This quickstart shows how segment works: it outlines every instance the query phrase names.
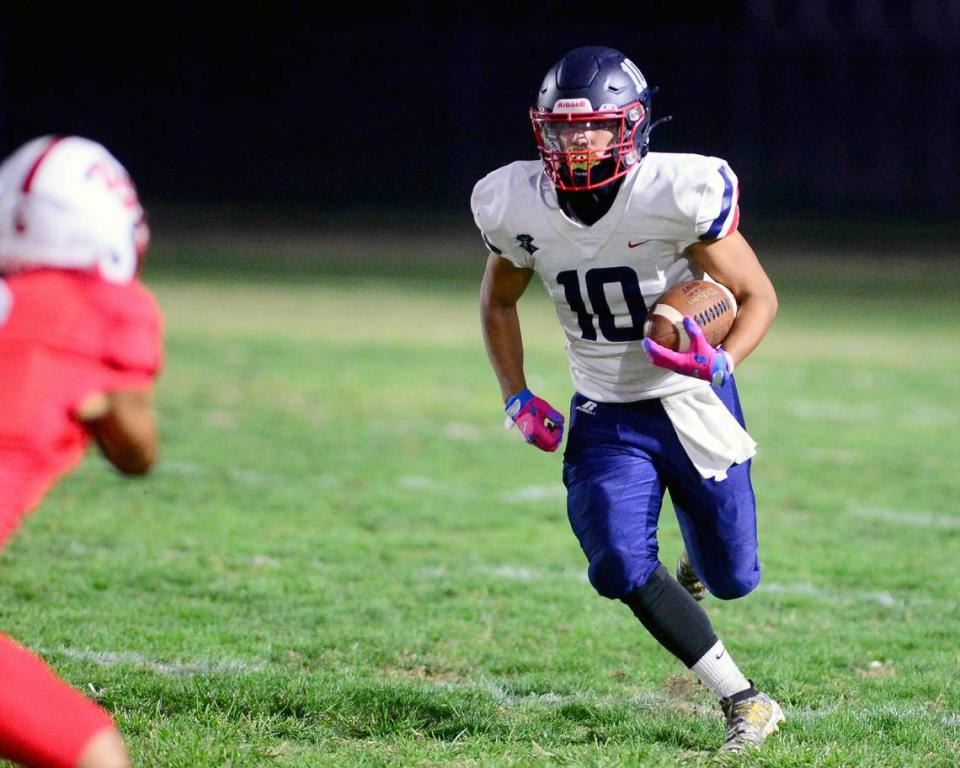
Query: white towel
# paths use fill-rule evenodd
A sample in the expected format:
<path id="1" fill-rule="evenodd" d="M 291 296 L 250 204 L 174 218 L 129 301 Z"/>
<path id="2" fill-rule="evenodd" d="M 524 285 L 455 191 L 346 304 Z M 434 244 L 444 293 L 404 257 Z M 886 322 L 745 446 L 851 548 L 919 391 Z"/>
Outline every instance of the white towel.
<path id="1" fill-rule="evenodd" d="M 744 462 L 755 455 L 757 444 L 730 413 L 710 386 L 706 385 L 675 394 L 663 397 L 661 401 L 685 451 L 700 474 L 705 478 L 720 481 L 725 479 L 730 466 Z"/>

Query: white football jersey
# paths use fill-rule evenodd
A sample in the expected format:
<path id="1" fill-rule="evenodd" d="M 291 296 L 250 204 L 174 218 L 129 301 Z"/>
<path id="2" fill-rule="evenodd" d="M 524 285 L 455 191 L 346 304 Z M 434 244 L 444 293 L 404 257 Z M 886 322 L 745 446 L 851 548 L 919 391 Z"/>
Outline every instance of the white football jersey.
<path id="1" fill-rule="evenodd" d="M 535 269 L 555 303 L 558 317 L 566 335 L 570 373 L 577 392 L 599 402 L 625 402 L 660 397 L 709 384 L 652 365 L 642 350 L 643 326 L 648 308 L 671 286 L 690 279 L 709 279 L 683 252 L 692 243 L 726 236 L 736 230 L 739 219 L 737 178 L 723 159 L 698 155 L 652 152 L 626 176 L 610 210 L 591 227 L 568 219 L 558 204 L 557 194 L 540 161 L 516 161 L 487 175 L 475 185 L 470 204 L 478 227 L 490 250 L 520 267 Z"/>

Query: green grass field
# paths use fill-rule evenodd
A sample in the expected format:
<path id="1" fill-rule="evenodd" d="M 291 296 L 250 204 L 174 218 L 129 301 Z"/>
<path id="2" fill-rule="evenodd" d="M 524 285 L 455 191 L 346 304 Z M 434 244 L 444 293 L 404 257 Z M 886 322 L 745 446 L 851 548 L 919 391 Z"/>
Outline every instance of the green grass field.
<path id="1" fill-rule="evenodd" d="M 719 709 L 695 679 L 651 639 L 623 605 L 597 597 L 585 578 L 585 561 L 566 519 L 558 456 L 536 452 L 503 428 L 496 384 L 483 349 L 476 313 L 483 256 L 475 238 L 418 237 L 415 230 L 357 240 L 253 237 L 231 241 L 191 234 L 158 242 L 146 277 L 166 313 L 167 364 L 158 391 L 163 460 L 145 481 L 122 480 L 94 455 L 57 487 L 0 556 L 0 627 L 42 655 L 62 676 L 113 712 L 139 766 L 612 766 L 716 764 L 723 731 Z M 771 252 L 768 267 L 781 295 L 781 313 L 763 345 L 737 372 L 750 430 L 761 446 L 754 467 L 765 578 L 756 592 L 741 601 L 705 603 L 719 633 L 746 673 L 782 702 L 789 721 L 763 750 L 722 764 L 769 766 L 954 766 L 960 763 L 960 510 L 960 344 L 954 331 L 958 302 L 953 260 L 893 259 L 824 251 L 806 256 Z M 560 329 L 538 283 L 521 304 L 530 386 L 566 411 L 570 390 Z M 682 547 L 669 504 L 662 513 L 661 558 L 671 566 Z"/>

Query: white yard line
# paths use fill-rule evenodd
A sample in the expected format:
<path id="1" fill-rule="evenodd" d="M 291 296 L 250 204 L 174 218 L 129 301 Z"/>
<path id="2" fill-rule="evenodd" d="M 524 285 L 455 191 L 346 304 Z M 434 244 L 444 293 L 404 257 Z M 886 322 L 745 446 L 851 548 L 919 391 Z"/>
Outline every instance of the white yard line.
<path id="1" fill-rule="evenodd" d="M 503 565 L 494 567 L 477 569 L 478 571 L 486 575 L 507 580 L 528 582 L 542 580 L 542 574 L 533 569 L 509 565 Z"/>
<path id="2" fill-rule="evenodd" d="M 483 439 L 485 435 L 485 430 L 472 424 L 456 422 L 453 422 L 443 425 L 442 432 L 444 436 L 451 439 L 475 442 Z"/>
<path id="3" fill-rule="evenodd" d="M 566 489 L 559 481 L 558 483 L 547 485 L 536 485 L 528 486 L 500 494 L 499 499 L 504 502 L 511 503 L 525 503 L 531 501 L 540 501 L 547 500 L 551 501 L 564 499 L 566 495 Z"/>
<path id="4" fill-rule="evenodd" d="M 258 671 L 263 668 L 263 664 L 233 659 L 227 659 L 214 662 L 203 661 L 161 662 L 134 651 L 99 651 L 61 646 L 51 650 L 37 649 L 38 654 L 62 655 L 72 659 L 91 662 L 99 666 L 110 667 L 129 665 L 137 666 L 166 676 L 185 676 L 219 674 L 233 674 Z"/>
<path id="5" fill-rule="evenodd" d="M 784 405 L 790 414 L 807 420 L 857 424 L 862 424 L 879 420 L 885 416 L 879 407 L 870 403 L 851 403 L 829 400 L 800 400 L 790 400 Z M 934 426 L 945 427 L 956 426 L 960 421 L 960 416 L 956 413 L 932 406 L 918 405 L 895 413 L 892 418 L 899 424 L 914 426 Z M 891 416 L 886 414 L 887 421 L 891 420 Z"/>
<path id="6" fill-rule="evenodd" d="M 920 405 L 905 412 L 903 421 L 909 424 L 923 426 L 951 427 L 960 423 L 960 415 L 956 411 L 932 406 Z"/>
<path id="7" fill-rule="evenodd" d="M 448 566 L 443 564 L 421 568 L 418 574 L 421 578 L 436 579 L 467 575 L 511 581 L 531 582 L 540 581 L 572 580 L 587 582 L 586 566 L 582 569 L 567 568 L 560 570 L 550 570 L 514 564 L 481 564 L 452 565 Z"/>
<path id="8" fill-rule="evenodd" d="M 289 483 L 311 484 L 315 487 L 326 488 L 336 487 L 341 482 L 335 475 L 326 473 L 304 478 L 291 476 L 280 473 L 265 473 L 257 470 L 240 467 L 211 467 L 197 462 L 186 460 L 162 460 L 157 466 L 154 474 L 184 477 L 209 477 L 215 475 L 224 476 L 238 484 L 254 488 L 280 486 Z"/>
<path id="9" fill-rule="evenodd" d="M 264 473 L 254 470 L 238 468 L 232 468 L 226 471 L 229 479 L 239 484 L 253 488 L 269 487 L 282 485 L 287 482 L 287 477 L 279 474 Z"/>
<path id="10" fill-rule="evenodd" d="M 463 486 L 444 483 L 430 477 L 409 475 L 404 475 L 397 478 L 397 485 L 402 489 L 439 496 L 461 498 L 471 497 L 475 495 L 473 491 Z"/>
<path id="11" fill-rule="evenodd" d="M 475 683 L 451 682 L 436 682 L 433 686 L 449 690 L 475 690 L 479 688 L 490 694 L 499 705 L 510 707 L 560 707 L 572 704 L 581 704 L 589 706 L 635 706 L 643 709 L 664 710 L 681 710 L 685 713 L 701 716 L 720 716 L 720 707 L 708 701 L 686 699 L 655 690 L 649 690 L 630 696 L 619 696 L 613 695 L 595 696 L 585 693 L 570 694 L 553 692 L 520 695 L 509 692 L 509 687 L 494 680 L 488 679 Z M 903 721 L 932 718 L 936 718 L 942 725 L 953 728 L 960 728 L 960 713 L 950 712 L 944 713 L 938 708 L 919 704 L 901 705 L 890 703 L 874 706 L 853 706 L 834 703 L 823 707 L 784 707 L 788 720 L 818 721 L 850 715 L 861 721 L 877 717 L 893 717 Z"/>
<path id="12" fill-rule="evenodd" d="M 786 402 L 786 409 L 790 414 L 806 420 L 861 424 L 876 421 L 882 415 L 877 406 L 869 404 L 853 404 L 839 401 L 823 400 L 794 400 Z"/>
<path id="13" fill-rule="evenodd" d="M 802 453 L 805 459 L 832 464 L 849 465 L 857 463 L 863 460 L 862 455 L 853 451 L 843 449 L 829 448 L 814 448 Z"/>
<path id="14" fill-rule="evenodd" d="M 479 576 L 492 579 L 526 582 L 567 580 L 587 582 L 586 566 L 581 569 L 573 567 L 553 570 L 509 563 L 475 563 L 450 565 L 442 564 L 421 568 L 418 574 L 421 578 L 430 579 L 448 578 L 452 576 Z M 863 591 L 856 589 L 822 588 L 807 582 L 781 583 L 773 582 L 761 582 L 755 594 L 782 595 L 796 595 L 824 602 L 852 604 L 876 604 L 890 609 L 923 603 L 927 599 L 922 595 L 912 594 L 907 598 L 901 598 L 886 590 Z"/>
<path id="15" fill-rule="evenodd" d="M 851 516 L 883 522 L 914 527 L 921 527 L 945 530 L 953 530 L 960 529 L 960 516 L 933 513 L 928 511 L 909 511 L 885 508 L 867 507 L 853 507 L 848 512 Z"/>
<path id="16" fill-rule="evenodd" d="M 157 464 L 154 474 L 163 475 L 171 475 L 191 477 L 198 477 L 210 474 L 210 468 L 199 463 L 187 460 L 170 460 L 164 459 Z"/>
<path id="17" fill-rule="evenodd" d="M 644 709 L 669 709 L 699 716 L 720 716 L 719 707 L 707 701 L 689 700 L 651 689 L 629 696 L 604 695 L 594 696 L 587 693 L 561 693 L 549 691 L 541 693 L 521 694 L 511 693 L 508 685 L 486 677 L 476 682 L 461 682 L 439 681 L 422 685 L 443 690 L 464 691 L 482 690 L 490 694 L 497 704 L 508 707 L 560 707 L 575 703 L 590 706 L 633 706 Z M 231 659 L 214 662 L 202 661 L 162 662 L 135 651 L 99 651 L 61 646 L 52 650 L 37 649 L 41 655 L 59 655 L 108 667 L 132 665 L 166 676 L 226 675 L 260 671 L 265 667 L 262 663 Z M 920 704 L 901 705 L 890 703 L 878 706 L 847 706 L 835 703 L 819 708 L 784 708 L 788 720 L 817 721 L 851 715 L 862 722 L 877 717 L 893 717 L 902 721 L 935 718 L 944 727 L 960 730 L 960 712 L 945 712 Z"/>
<path id="18" fill-rule="evenodd" d="M 897 607 L 903 605 L 903 601 L 898 599 L 888 591 L 884 590 L 864 591 L 845 589 L 830 589 L 820 588 L 806 582 L 786 583 L 767 583 L 761 582 L 757 589 L 757 593 L 766 593 L 796 595 L 809 597 L 832 602 L 841 601 L 857 603 L 874 603 L 887 607 Z M 917 602 L 915 597 L 911 597 L 911 603 Z"/>
<path id="19" fill-rule="evenodd" d="M 215 409 L 207 411 L 203 414 L 205 426 L 225 429 L 235 429 L 238 423 L 236 415 L 231 411 L 223 409 Z"/>
<path id="20" fill-rule="evenodd" d="M 325 473 L 305 478 L 293 477 L 280 473 L 267 473 L 243 467 L 211 467 L 195 461 L 170 459 L 159 462 L 154 474 L 183 477 L 208 477 L 218 475 L 225 476 L 235 483 L 253 488 L 280 486 L 291 483 L 301 483 L 323 488 L 333 488 L 340 485 L 340 480 L 336 475 Z M 414 475 L 400 475 L 395 481 L 401 489 L 442 496 L 466 498 L 476 496 L 475 492 L 461 485 L 449 484 L 428 476 Z M 534 485 L 503 492 L 498 497 L 499 501 L 512 504 L 519 503 L 560 500 L 565 497 L 565 489 L 560 482 L 547 485 Z M 479 431 L 469 425 L 446 425 L 453 430 L 462 430 L 460 438 L 470 440 L 475 439 Z"/>

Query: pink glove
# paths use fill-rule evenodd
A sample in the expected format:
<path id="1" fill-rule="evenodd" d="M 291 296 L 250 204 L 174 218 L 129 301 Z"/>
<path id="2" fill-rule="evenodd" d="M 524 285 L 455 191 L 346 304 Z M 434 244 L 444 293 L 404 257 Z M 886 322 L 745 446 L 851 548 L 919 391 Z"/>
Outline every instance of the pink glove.
<path id="1" fill-rule="evenodd" d="M 527 388 L 511 397 L 506 401 L 505 408 L 508 418 L 507 427 L 518 425 L 526 441 L 547 452 L 555 452 L 563 439 L 564 417 L 548 403 L 535 395 Z"/>
<path id="2" fill-rule="evenodd" d="M 647 338 L 642 339 L 643 350 L 654 365 L 674 371 L 681 374 L 709 381 L 715 386 L 722 386 L 727 377 L 733 374 L 734 362 L 731 356 L 722 349 L 712 347 L 706 340 L 701 329 L 691 317 L 683 317 L 684 328 L 690 340 L 689 348 L 684 352 L 675 352 Z"/>

